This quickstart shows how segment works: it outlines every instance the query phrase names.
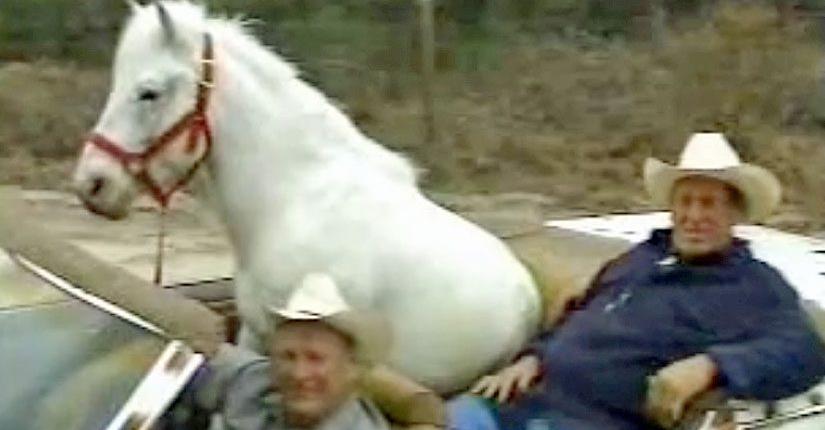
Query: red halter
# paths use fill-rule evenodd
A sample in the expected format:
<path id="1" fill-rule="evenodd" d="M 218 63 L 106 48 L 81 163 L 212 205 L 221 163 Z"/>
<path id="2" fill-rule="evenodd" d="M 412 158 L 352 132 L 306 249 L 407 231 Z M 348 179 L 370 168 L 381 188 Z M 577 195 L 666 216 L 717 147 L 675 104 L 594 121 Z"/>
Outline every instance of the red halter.
<path id="1" fill-rule="evenodd" d="M 86 143 L 94 146 L 118 161 L 128 173 L 145 186 L 162 207 L 166 207 L 172 194 L 187 183 L 200 165 L 207 158 L 212 146 L 212 136 L 206 113 L 210 92 L 213 86 L 214 76 L 213 66 L 214 58 L 212 39 L 209 34 L 205 32 L 203 52 L 201 57 L 202 71 L 201 79 L 198 83 L 195 107 L 186 114 L 166 131 L 153 140 L 144 152 L 133 152 L 125 151 L 113 141 L 101 134 L 93 133 L 88 139 Z M 170 187 L 165 190 L 151 174 L 149 168 L 151 161 L 158 155 L 163 153 L 165 149 L 181 135 L 188 132 L 186 152 L 191 153 L 196 150 L 199 139 L 203 136 L 206 146 L 203 153 L 186 173 Z"/>

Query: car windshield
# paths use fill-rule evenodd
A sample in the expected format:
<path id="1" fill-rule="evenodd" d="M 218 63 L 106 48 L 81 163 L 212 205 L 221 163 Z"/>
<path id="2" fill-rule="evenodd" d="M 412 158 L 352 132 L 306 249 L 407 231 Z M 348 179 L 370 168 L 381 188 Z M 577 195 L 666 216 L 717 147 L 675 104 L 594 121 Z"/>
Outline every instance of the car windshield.
<path id="1" fill-rule="evenodd" d="M 166 345 L 165 340 L 149 331 L 125 321 L 72 297 L 24 268 L 4 251 L 0 250 L 0 362 L 3 368 L 4 383 L 0 385 L 0 429 L 20 428 L 102 429 L 112 420 Z"/>

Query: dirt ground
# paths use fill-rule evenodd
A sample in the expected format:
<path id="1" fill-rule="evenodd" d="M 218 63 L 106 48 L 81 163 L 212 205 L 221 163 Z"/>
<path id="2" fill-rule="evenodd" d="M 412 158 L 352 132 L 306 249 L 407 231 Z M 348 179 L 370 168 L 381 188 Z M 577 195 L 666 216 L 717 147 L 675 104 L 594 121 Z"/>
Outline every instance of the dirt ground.
<path id="1" fill-rule="evenodd" d="M 27 211 L 36 219 L 36 223 L 62 239 L 67 240 L 102 260 L 123 268 L 150 282 L 154 274 L 159 218 L 152 202 L 144 196 L 138 199 L 130 216 L 124 221 L 110 221 L 93 215 L 86 211 L 74 195 L 66 192 L 47 190 L 23 190 L 16 186 L 5 186 L 0 188 L 18 192 L 23 197 Z M 178 194 L 174 200 L 166 217 L 164 284 L 168 285 L 228 277 L 232 276 L 234 265 L 231 248 L 222 226 L 203 204 L 185 194 Z M 572 217 L 586 214 L 581 211 L 558 209 L 556 200 L 541 195 L 524 193 L 492 195 L 460 195 L 438 194 L 430 195 L 433 199 L 504 238 L 517 238 L 542 230 L 544 220 Z"/>
<path id="2" fill-rule="evenodd" d="M 153 279 L 157 242 L 158 216 L 150 201 L 139 199 L 128 220 L 121 222 L 109 221 L 91 214 L 84 209 L 75 196 L 65 192 L 41 190 L 28 190 L 22 193 L 26 203 L 26 208 L 39 225 L 85 250 L 102 260 L 123 268 L 148 281 Z M 233 264 L 231 249 L 221 226 L 198 214 L 204 210 L 197 202 L 184 196 L 176 200 L 166 220 L 168 233 L 165 244 L 164 285 L 227 277 L 232 276 Z"/>

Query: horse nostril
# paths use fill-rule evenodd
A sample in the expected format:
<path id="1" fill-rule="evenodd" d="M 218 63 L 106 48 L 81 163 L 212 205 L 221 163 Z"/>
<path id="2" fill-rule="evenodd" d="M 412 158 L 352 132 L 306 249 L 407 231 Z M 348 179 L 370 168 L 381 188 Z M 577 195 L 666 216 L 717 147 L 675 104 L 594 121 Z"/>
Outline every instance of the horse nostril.
<path id="1" fill-rule="evenodd" d="M 105 179 L 102 177 L 95 177 L 91 182 L 91 186 L 89 192 L 89 196 L 94 196 L 98 194 L 104 187 L 105 183 Z"/>

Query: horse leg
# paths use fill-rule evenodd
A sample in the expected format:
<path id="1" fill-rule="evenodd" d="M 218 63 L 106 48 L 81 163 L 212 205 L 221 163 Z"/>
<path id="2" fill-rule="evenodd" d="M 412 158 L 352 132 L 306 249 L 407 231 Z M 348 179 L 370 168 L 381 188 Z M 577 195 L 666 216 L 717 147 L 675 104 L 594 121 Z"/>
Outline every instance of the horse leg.
<path id="1" fill-rule="evenodd" d="M 369 398 L 374 401 L 377 406 L 393 423 L 405 425 L 416 424 L 443 427 L 446 421 L 446 408 L 442 398 L 431 390 L 421 385 L 399 372 L 380 364 L 373 367 L 363 374 L 360 383 L 362 392 Z"/>
<path id="2" fill-rule="evenodd" d="M 267 355 L 267 350 L 266 343 L 263 336 L 256 331 L 247 323 L 243 323 L 239 332 L 237 342 L 239 346 L 263 355 Z"/>

